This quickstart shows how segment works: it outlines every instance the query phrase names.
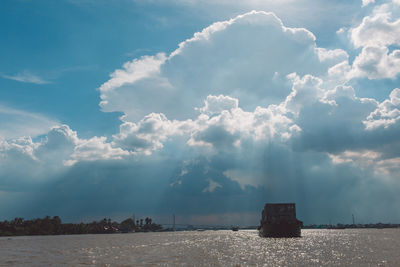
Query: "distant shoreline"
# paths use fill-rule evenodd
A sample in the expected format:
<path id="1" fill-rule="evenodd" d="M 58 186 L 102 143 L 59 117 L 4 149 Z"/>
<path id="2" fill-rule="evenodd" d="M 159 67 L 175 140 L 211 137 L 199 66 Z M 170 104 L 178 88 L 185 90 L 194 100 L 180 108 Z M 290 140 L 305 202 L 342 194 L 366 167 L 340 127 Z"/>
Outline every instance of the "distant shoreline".
<path id="1" fill-rule="evenodd" d="M 199 230 L 192 226 L 187 228 L 181 227 L 176 229 L 170 228 L 164 228 L 159 224 L 153 223 L 151 218 L 139 219 L 135 221 L 129 218 L 119 223 L 106 218 L 102 220 L 89 223 L 62 223 L 60 217 L 54 216 L 53 218 L 46 216 L 47 217 L 28 220 L 21 218 L 16 218 L 10 221 L 5 220 L 0 222 L 0 236 L 28 236 L 51 235 L 68 235 L 91 234 L 133 233 L 138 232 L 160 232 L 194 230 Z M 319 225 L 315 224 L 302 226 L 302 229 L 373 229 L 400 228 L 400 224 L 382 223 L 371 223 L 367 224 L 338 224 L 334 225 L 326 224 Z M 231 226 L 210 227 L 203 228 L 206 230 L 230 230 Z M 245 227 L 238 227 L 239 230 L 252 229 L 256 230 L 258 226 L 249 226 Z"/>
<path id="2" fill-rule="evenodd" d="M 368 224 L 346 224 L 326 225 L 327 224 L 321 225 L 307 225 L 302 227 L 302 229 L 370 229 L 377 228 L 375 229 L 392 228 L 400 228 L 400 224 L 382 223 L 376 223 L 374 224 L 370 223 Z"/>
<path id="3" fill-rule="evenodd" d="M 47 235 L 64 235 L 87 234 L 101 234 L 122 233 L 145 232 L 149 232 L 162 231 L 163 229 L 161 225 L 152 222 L 152 218 L 139 219 L 135 222 L 133 219 L 129 218 L 119 223 L 106 218 L 102 220 L 89 223 L 62 223 L 60 217 L 56 216 L 52 217 L 47 216 L 44 218 L 40 218 L 29 220 L 25 220 L 22 218 L 16 218 L 10 221 L 4 221 L 0 222 L 0 236 L 24 236 Z"/>

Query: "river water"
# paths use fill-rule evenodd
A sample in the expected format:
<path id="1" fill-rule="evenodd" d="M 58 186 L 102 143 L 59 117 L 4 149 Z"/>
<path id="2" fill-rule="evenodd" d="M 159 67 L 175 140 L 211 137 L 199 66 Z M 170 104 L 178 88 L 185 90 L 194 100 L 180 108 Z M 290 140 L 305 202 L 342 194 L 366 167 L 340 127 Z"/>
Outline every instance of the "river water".
<path id="1" fill-rule="evenodd" d="M 224 231 L 143 233 L 100 235 L 35 236 L 13 237 L 0 237 L 0 266 L 400 266 L 400 229 L 345 229 L 343 230 L 302 230 L 302 237 L 277 239 L 271 238 L 260 238 L 256 230 Z"/>

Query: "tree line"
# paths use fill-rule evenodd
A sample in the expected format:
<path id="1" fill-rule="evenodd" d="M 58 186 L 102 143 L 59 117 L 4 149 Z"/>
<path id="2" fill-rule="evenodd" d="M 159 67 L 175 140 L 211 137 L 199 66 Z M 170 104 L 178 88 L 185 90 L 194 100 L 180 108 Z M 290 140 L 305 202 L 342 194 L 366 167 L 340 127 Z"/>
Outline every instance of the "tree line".
<path id="1" fill-rule="evenodd" d="M 129 218 L 119 223 L 106 218 L 102 220 L 89 223 L 63 223 L 58 215 L 53 217 L 45 216 L 47 217 L 29 220 L 25 220 L 22 218 L 16 218 L 10 221 L 7 220 L 0 222 L 0 236 L 40 235 L 55 235 L 78 234 L 94 234 L 117 233 L 139 232 L 160 231 L 162 230 L 162 226 L 158 224 L 153 223 L 151 218 L 140 219 L 135 222 L 133 219 Z"/>

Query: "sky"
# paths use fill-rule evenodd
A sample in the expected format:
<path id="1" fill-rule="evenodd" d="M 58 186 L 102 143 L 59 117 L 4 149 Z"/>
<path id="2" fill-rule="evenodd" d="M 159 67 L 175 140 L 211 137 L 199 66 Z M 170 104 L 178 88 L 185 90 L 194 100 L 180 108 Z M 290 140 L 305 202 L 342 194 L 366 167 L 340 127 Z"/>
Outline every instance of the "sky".
<path id="1" fill-rule="evenodd" d="M 296 202 L 298 218 L 308 224 L 351 223 L 353 213 L 357 223 L 400 222 L 400 1 L 286 0 L 215 1 L 207 0 L 97 0 L 4 0 L 0 12 L 0 195 L 0 221 L 16 217 L 31 218 L 56 215 L 69 222 L 87 221 L 109 217 L 119 220 L 136 214 L 136 218 L 150 216 L 157 222 L 168 223 L 175 213 L 178 223 L 220 225 L 258 225 L 264 203 Z"/>

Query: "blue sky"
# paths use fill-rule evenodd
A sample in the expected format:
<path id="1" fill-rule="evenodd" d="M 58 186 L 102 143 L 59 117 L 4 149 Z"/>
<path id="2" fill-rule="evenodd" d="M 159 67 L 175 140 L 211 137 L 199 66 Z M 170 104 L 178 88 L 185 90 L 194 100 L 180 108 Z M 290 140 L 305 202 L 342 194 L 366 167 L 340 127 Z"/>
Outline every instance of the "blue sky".
<path id="1" fill-rule="evenodd" d="M 196 28 L 188 30 L 183 27 L 177 32 L 169 27 L 160 24 L 153 26 L 158 13 L 163 12 L 157 7 L 144 8 L 128 1 L 118 1 L 110 5 L 106 1 L 6 1 L 2 3 L 1 30 L 3 39 L 1 43 L 3 63 L 1 67 L 2 87 L 7 89 L 1 91 L 2 104 L 45 114 L 55 117 L 64 123 L 72 124 L 84 136 L 96 135 L 98 130 L 103 134 L 113 134 L 118 128 L 118 114 L 99 113 L 97 88 L 117 66 L 134 57 L 157 50 L 166 51 L 172 50 L 178 41 L 189 36 Z M 4 79 L 4 76 L 27 76 L 37 77 L 39 82 L 18 83 L 11 79 Z M 171 9 L 169 13 L 172 17 L 175 12 Z M 87 115 L 82 117 L 82 111 Z"/>
<path id="2" fill-rule="evenodd" d="M 360 222 L 399 221 L 400 196 L 399 156 L 400 86 L 400 1 L 346 1 L 286 0 L 282 1 L 254 0 L 245 2 L 196 0 L 108 1 L 77 0 L 45 1 L 14 0 L 2 2 L 0 14 L 0 160 L 0 219 L 57 215 L 72 222 L 106 217 L 123 218 L 133 213 L 163 220 L 174 213 L 181 222 L 196 223 L 257 224 L 263 204 L 267 202 L 296 202 L 299 218 L 309 223 L 350 222 L 353 213 Z"/>

